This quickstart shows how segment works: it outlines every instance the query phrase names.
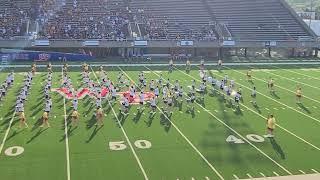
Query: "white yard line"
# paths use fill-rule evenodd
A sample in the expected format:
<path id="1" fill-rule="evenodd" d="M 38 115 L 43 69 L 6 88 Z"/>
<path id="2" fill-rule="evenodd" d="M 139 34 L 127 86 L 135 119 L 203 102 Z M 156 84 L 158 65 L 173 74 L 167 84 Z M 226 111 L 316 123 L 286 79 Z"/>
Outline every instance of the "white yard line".
<path id="1" fill-rule="evenodd" d="M 11 119 L 9 123 L 9 125 L 5 133 L 5 135 L 0 146 L 0 156 L 1 154 L 3 149 L 9 133 L 13 122 L 16 114 L 16 111 L 14 111 L 14 112 Z"/>
<path id="2" fill-rule="evenodd" d="M 294 94 L 297 93 L 293 91 L 278 85 L 274 85 L 277 87 L 284 90 L 292 93 Z M 320 104 L 320 101 L 316 100 L 317 99 L 311 98 L 309 97 L 304 95 L 303 97 L 310 100 Z M 246 74 L 240 71 L 227 67 L 223 66 L 228 69 L 244 75 L 246 75 Z M 255 79 L 259 81 L 267 83 L 268 82 L 264 80 L 256 77 L 253 77 L 253 79 Z"/>
<path id="3" fill-rule="evenodd" d="M 66 153 L 67 169 L 67 180 L 70 180 L 71 179 L 70 166 L 70 159 L 69 155 L 70 157 L 69 153 L 70 155 L 69 146 L 68 133 L 67 120 L 66 107 L 66 103 L 65 98 L 63 99 L 64 105 L 64 117 L 65 133 L 65 139 L 66 149 Z"/>
<path id="4" fill-rule="evenodd" d="M 318 87 L 313 86 L 302 82 L 300 81 L 293 80 L 289 78 L 285 77 L 284 76 L 269 72 L 264 72 L 274 76 L 280 77 L 285 79 L 299 84 L 304 84 L 302 85 L 308 86 L 312 88 L 320 90 L 320 88 Z M 300 79 L 302 78 L 298 78 L 296 79 Z"/>
<path id="5" fill-rule="evenodd" d="M 301 73 L 291 70 L 287 69 L 284 69 L 277 66 L 272 65 L 272 67 L 274 67 L 285 71 L 300 75 L 307 77 L 310 79 L 315 79 L 320 80 L 320 78 L 315 77 Z"/>
<path id="6" fill-rule="evenodd" d="M 163 113 L 161 109 L 157 106 L 157 108 L 166 118 L 177 131 L 188 143 L 198 154 L 207 164 L 215 173 L 221 180 L 225 179 L 223 177 L 218 171 L 205 157 L 194 145 L 182 132 L 166 115 L 167 114 Z M 118 66 L 118 67 L 131 81 L 132 82 L 135 84 L 136 84 L 134 80 L 125 72 Z M 155 72 L 152 73 L 156 74 Z M 148 68 L 147 68 L 147 69 L 151 70 Z"/>
<path id="7" fill-rule="evenodd" d="M 276 126 L 290 134 L 303 142 L 309 145 L 318 150 L 320 150 L 320 148 L 304 139 L 292 132 L 278 124 L 276 124 Z M 265 117 L 258 113 L 252 109 L 248 107 L 242 103 L 241 104 L 242 106 L 254 113 L 259 116 L 265 120 L 268 117 Z M 249 88 L 243 85 L 238 83 L 240 85 L 243 87 L 247 88 L 248 90 Z M 294 108 L 295 112 L 296 110 Z M 297 111 L 297 112 L 301 112 L 299 111 Z"/>
<path id="8" fill-rule="evenodd" d="M 290 175 L 292 175 L 292 173 L 283 166 L 273 159 L 268 155 L 265 153 L 259 148 L 252 143 L 243 136 L 238 132 L 230 126 L 227 124 L 222 120 L 210 112 L 207 111 L 207 113 L 211 115 L 213 117 L 219 122 L 230 130 L 234 133 L 238 135 L 239 137 L 245 141 L 255 149 L 263 155 L 268 159 L 271 161 L 283 170 Z M 205 108 L 200 104 L 196 102 L 196 104 L 204 110 L 206 111 L 207 109 Z M 183 74 L 190 75 L 180 70 L 178 71 L 185 73 Z M 148 69 L 150 70 L 149 67 Z M 159 76 L 158 73 L 157 75 Z"/>
<path id="9" fill-rule="evenodd" d="M 320 151 L 320 148 L 304 139 L 292 132 L 278 124 L 276 124 L 276 126 L 288 133 L 298 139 L 307 144 Z M 265 117 L 258 113 L 252 109 L 241 103 L 241 105 L 258 116 L 259 116 L 264 120 L 268 119 L 266 118 L 268 117 Z"/>
<path id="10" fill-rule="evenodd" d="M 311 119 L 320 123 L 320 120 L 309 115 L 304 113 L 304 112 L 299 111 L 294 108 L 283 103 L 277 100 L 265 95 L 266 94 L 261 93 L 257 91 L 257 93 L 277 103 L 299 113 Z M 242 84 L 238 83 L 235 83 L 240 85 L 245 88 L 250 90 L 252 89 Z M 242 74 L 243 74 L 243 73 L 236 70 L 233 70 Z M 223 76 L 217 75 L 218 76 L 222 77 Z M 305 95 L 304 97 L 306 97 Z"/>
<path id="11" fill-rule="evenodd" d="M 65 97 L 63 97 L 64 111 L 64 119 L 65 133 L 65 137 L 66 153 L 67 169 L 67 180 L 70 180 L 71 178 L 70 161 L 70 153 L 69 148 L 68 131 L 67 115 L 66 110 L 66 101 Z M 63 71 L 62 70 L 62 75 L 61 79 L 63 76 Z"/>
<path id="12" fill-rule="evenodd" d="M 309 145 L 318 150 L 320 150 L 320 148 L 304 139 L 292 132 L 278 124 L 276 124 L 276 126 L 288 133 L 300 140 L 305 143 Z M 265 117 L 258 113 L 252 109 L 248 107 L 242 103 L 241 104 L 241 105 L 250 111 L 259 116 L 265 120 L 268 117 Z M 197 81 L 201 81 L 191 76 L 188 77 L 191 77 Z M 244 87 L 246 86 L 241 85 Z"/>
<path id="13" fill-rule="evenodd" d="M 127 142 L 128 143 L 133 154 L 142 172 L 145 180 L 148 180 L 149 179 L 141 162 L 133 147 L 131 142 L 126 132 L 121 124 L 121 123 L 113 107 L 110 103 L 111 102 L 107 99 L 109 106 L 110 106 L 113 113 L 121 130 L 122 130 L 123 135 L 124 135 Z M 99 79 L 98 78 L 96 74 L 93 70 L 91 66 L 90 67 L 98 83 L 101 84 Z"/>

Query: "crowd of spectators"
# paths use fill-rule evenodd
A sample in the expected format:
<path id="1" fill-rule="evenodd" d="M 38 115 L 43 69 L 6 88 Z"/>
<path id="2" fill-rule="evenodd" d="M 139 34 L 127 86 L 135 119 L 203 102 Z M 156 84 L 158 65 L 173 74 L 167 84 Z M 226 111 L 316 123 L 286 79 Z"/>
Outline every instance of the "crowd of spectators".
<path id="1" fill-rule="evenodd" d="M 31 0 L 27 7 L 18 7 L 14 0 L 4 0 L 6 6 L 0 7 L 0 39 L 8 39 L 14 36 L 19 36 L 25 34 L 27 21 L 38 24 L 39 29 L 38 34 L 38 39 L 101 39 L 124 40 L 130 36 L 130 24 L 138 27 L 140 37 L 144 39 L 187 39 L 210 40 L 215 40 L 216 36 L 215 31 L 210 26 L 206 26 L 194 28 L 188 27 L 187 25 L 175 24 L 169 21 L 167 17 L 162 17 L 156 16 L 141 9 L 130 9 L 128 5 L 124 4 L 125 1 L 118 1 L 110 2 L 103 0 L 79 0 Z M 170 26 L 177 26 L 184 31 L 181 33 L 174 34 L 168 30 Z M 117 3 L 122 2 L 122 4 Z"/>
<path id="2" fill-rule="evenodd" d="M 19 7 L 11 0 L 5 0 L 1 2 L 0 7 L 0 39 L 9 39 L 15 36 L 19 36 L 23 35 L 25 29 L 27 24 L 27 22 L 30 16 L 30 11 L 28 11 L 28 8 L 23 8 Z"/>
<path id="3" fill-rule="evenodd" d="M 121 40 L 126 38 L 127 34 L 127 26 L 129 22 L 128 13 L 124 12 L 124 8 L 113 11 L 107 11 L 105 4 L 101 1 L 99 1 L 99 6 L 96 4 L 91 5 L 87 4 L 80 4 L 77 0 L 73 0 L 73 4 L 69 5 L 67 4 L 61 8 L 61 10 L 51 15 L 47 20 L 41 21 L 44 22 L 43 29 L 40 33 L 40 38 L 59 39 L 116 39 Z"/>

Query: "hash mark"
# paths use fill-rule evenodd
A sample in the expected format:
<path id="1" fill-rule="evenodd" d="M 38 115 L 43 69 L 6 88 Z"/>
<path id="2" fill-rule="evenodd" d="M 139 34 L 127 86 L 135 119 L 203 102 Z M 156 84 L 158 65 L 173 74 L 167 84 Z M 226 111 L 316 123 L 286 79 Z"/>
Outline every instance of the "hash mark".
<path id="1" fill-rule="evenodd" d="M 245 174 L 250 178 L 252 179 L 253 178 L 249 173 Z"/>
<path id="2" fill-rule="evenodd" d="M 239 179 L 239 177 L 237 175 L 233 174 L 233 176 L 235 179 Z"/>
<path id="3" fill-rule="evenodd" d="M 312 172 L 319 173 L 317 170 L 313 169 L 310 170 L 314 171 Z"/>
<path id="4" fill-rule="evenodd" d="M 279 176 L 279 174 L 273 171 L 273 175 L 274 174 L 277 176 Z"/>
<path id="5" fill-rule="evenodd" d="M 261 172 L 259 174 L 263 177 L 267 177 Z"/>
<path id="6" fill-rule="evenodd" d="M 300 170 L 298 171 L 302 173 L 302 174 L 306 174 L 304 171 Z"/>

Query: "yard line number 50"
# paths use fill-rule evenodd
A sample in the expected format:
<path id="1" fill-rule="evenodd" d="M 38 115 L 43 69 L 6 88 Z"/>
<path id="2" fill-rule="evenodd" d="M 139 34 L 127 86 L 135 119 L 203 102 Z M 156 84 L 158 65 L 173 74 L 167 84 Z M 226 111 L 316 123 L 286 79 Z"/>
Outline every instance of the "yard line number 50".
<path id="1" fill-rule="evenodd" d="M 115 141 L 113 142 L 109 142 L 109 149 L 113 151 L 119 151 L 124 150 L 128 147 L 127 146 L 124 141 Z M 151 148 L 152 145 L 150 141 L 144 140 L 136 140 L 134 143 L 135 146 L 140 149 L 147 149 Z"/>

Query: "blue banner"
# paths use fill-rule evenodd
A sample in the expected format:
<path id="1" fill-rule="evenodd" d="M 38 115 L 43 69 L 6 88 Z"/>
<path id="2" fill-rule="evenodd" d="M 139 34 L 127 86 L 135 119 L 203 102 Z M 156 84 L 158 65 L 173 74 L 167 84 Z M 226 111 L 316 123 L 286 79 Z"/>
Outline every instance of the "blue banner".
<path id="1" fill-rule="evenodd" d="M 16 52 L 12 52 L 0 53 L 0 57 L 4 57 L 2 56 L 8 57 L 8 60 L 16 60 L 35 61 L 43 61 L 41 62 L 50 61 L 89 61 L 94 59 L 94 57 L 90 55 L 86 54 L 70 53 L 53 52 L 35 51 L 18 51 Z"/>

